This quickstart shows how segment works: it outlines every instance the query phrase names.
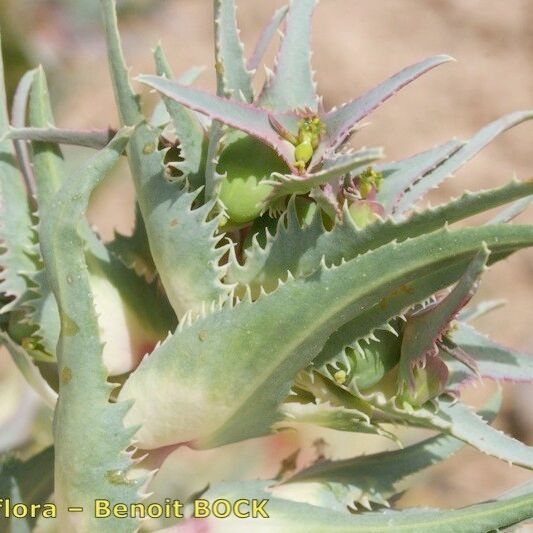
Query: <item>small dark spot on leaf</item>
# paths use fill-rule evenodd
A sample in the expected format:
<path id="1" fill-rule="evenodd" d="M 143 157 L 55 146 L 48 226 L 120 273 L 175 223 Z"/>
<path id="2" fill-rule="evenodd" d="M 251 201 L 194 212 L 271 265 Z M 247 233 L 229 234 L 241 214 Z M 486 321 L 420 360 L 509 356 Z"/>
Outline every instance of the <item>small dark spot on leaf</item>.
<path id="1" fill-rule="evenodd" d="M 143 151 L 144 155 L 148 155 L 152 154 L 155 150 L 155 145 L 152 143 L 148 143 L 144 146 Z"/>
<path id="2" fill-rule="evenodd" d="M 170 221 L 170 227 L 176 227 L 178 224 L 178 220 L 175 218 Z"/>
<path id="3" fill-rule="evenodd" d="M 63 384 L 67 384 L 71 381 L 73 376 L 72 371 L 69 367 L 64 367 L 61 373 L 61 381 Z"/>
<path id="4" fill-rule="evenodd" d="M 205 330 L 203 330 L 199 332 L 198 337 L 201 342 L 206 341 L 208 337 L 208 332 Z"/>
<path id="5" fill-rule="evenodd" d="M 135 482 L 132 480 L 127 478 L 124 471 L 120 470 L 108 470 L 105 475 L 105 479 L 114 485 L 133 485 Z"/>

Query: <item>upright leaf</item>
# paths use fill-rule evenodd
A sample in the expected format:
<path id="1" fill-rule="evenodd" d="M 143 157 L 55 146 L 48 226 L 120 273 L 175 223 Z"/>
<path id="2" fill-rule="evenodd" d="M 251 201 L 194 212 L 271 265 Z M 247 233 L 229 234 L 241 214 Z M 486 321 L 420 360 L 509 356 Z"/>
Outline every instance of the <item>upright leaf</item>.
<path id="1" fill-rule="evenodd" d="M 55 414 L 54 437 L 56 449 L 56 463 L 55 472 L 59 522 L 61 529 L 70 530 L 80 528 L 85 530 L 114 531 L 118 528 L 136 528 L 136 519 L 97 519 L 91 510 L 95 500 L 104 494 L 114 503 L 133 503 L 139 499 L 139 482 L 127 478 L 127 472 L 132 463 L 125 451 L 129 445 L 133 432 L 123 428 L 123 420 L 128 408 L 127 404 L 109 402 L 113 386 L 107 382 L 108 375 L 102 358 L 102 344 L 84 254 L 84 239 L 78 232 L 92 191 L 116 162 L 127 144 L 131 131 L 122 130 L 106 149 L 102 151 L 76 176 L 67 180 L 44 214 L 41 233 L 43 255 L 47 274 L 60 311 L 61 331 L 58 347 L 58 369 L 60 380 L 60 392 Z M 82 513 L 68 513 L 68 506 L 82 506 L 86 510 Z"/>
<path id="2" fill-rule="evenodd" d="M 310 36 L 311 24 L 311 19 L 317 0 L 293 0 L 289 10 L 285 33 L 276 59 L 276 63 L 273 75 L 267 81 L 262 93 L 259 98 L 259 104 L 264 107 L 279 112 L 292 111 L 298 109 L 308 109 L 316 113 L 318 109 L 318 99 L 311 66 Z"/>
<path id="3" fill-rule="evenodd" d="M 217 94 L 244 100 L 251 103 L 253 96 L 253 92 L 251 83 L 252 75 L 246 66 L 244 56 L 244 48 L 239 36 L 236 17 L 235 0 L 214 0 L 215 28 L 215 46 L 217 81 Z"/>
<path id="4" fill-rule="evenodd" d="M 102 0 L 110 67 L 118 105 L 123 123 L 133 125 L 139 122 L 128 147 L 128 157 L 137 193 L 137 199 L 144 221 L 153 259 L 167 296 L 177 316 L 182 317 L 187 310 L 199 311 L 203 305 L 226 298 L 230 289 L 220 282 L 223 272 L 219 265 L 220 259 L 225 252 L 224 248 L 215 248 L 219 239 L 213 236 L 221 216 L 206 220 L 214 204 L 209 202 L 198 209 L 193 209 L 193 203 L 199 192 L 189 193 L 182 183 L 170 183 L 166 178 L 163 152 L 158 150 L 159 130 L 146 123 L 139 111 L 137 98 L 132 91 L 122 52 L 117 25 L 114 0 Z M 163 78 L 155 78 L 170 83 Z"/>

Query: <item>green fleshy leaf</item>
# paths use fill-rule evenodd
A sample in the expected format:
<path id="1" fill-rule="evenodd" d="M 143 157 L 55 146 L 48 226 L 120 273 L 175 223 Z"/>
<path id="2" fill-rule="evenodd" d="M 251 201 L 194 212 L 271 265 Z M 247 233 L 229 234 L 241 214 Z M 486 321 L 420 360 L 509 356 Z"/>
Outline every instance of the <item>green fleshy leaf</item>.
<path id="1" fill-rule="evenodd" d="M 227 297 L 230 289 L 220 281 L 224 273 L 219 266 L 220 259 L 225 252 L 224 247 L 216 248 L 219 239 L 214 237 L 221 215 L 205 222 L 215 203 L 210 202 L 197 209 L 192 208 L 199 192 L 189 193 L 183 184 L 167 182 L 162 152 L 158 150 L 159 130 L 142 121 L 135 96 L 132 92 L 121 48 L 114 8 L 115 4 L 113 0 L 103 0 L 110 67 L 123 123 L 131 125 L 141 122 L 133 134 L 128 147 L 129 162 L 137 193 L 137 198 L 144 221 L 153 259 L 167 296 L 177 316 L 182 317 L 188 310 L 199 311 L 203 306 Z M 163 78 L 155 78 L 170 83 Z"/>
<path id="2" fill-rule="evenodd" d="M 316 113 L 318 109 L 318 99 L 311 66 L 310 36 L 311 30 L 311 18 L 318 0 L 293 0 L 290 6 L 285 33 L 276 60 L 274 73 L 267 82 L 258 100 L 261 106 L 279 112 L 290 111 L 300 109 L 308 109 Z"/>
<path id="3" fill-rule="evenodd" d="M 215 22 L 215 45 L 217 80 L 217 94 L 242 100 L 250 103 L 253 97 L 252 80 L 252 74 L 246 67 L 244 56 L 244 48 L 239 36 L 236 17 L 236 9 L 234 0 L 214 0 Z"/>
<path id="4" fill-rule="evenodd" d="M 525 121 L 533 118 L 533 111 L 525 111 L 511 113 L 489 124 L 480 130 L 464 145 L 455 152 L 439 166 L 424 176 L 407 191 L 404 194 L 397 203 L 396 211 L 401 213 L 412 207 L 414 203 L 432 189 L 436 187 L 455 172 L 499 135 L 511 128 Z"/>
<path id="5" fill-rule="evenodd" d="M 518 496 L 501 498 L 455 510 L 444 511 L 412 508 L 399 511 L 387 511 L 353 515 L 308 504 L 285 500 L 274 496 L 267 488 L 273 482 L 265 481 L 253 481 L 228 484 L 220 484 L 209 489 L 202 497 L 212 502 L 217 499 L 238 500 L 244 493 L 249 498 L 260 500 L 269 499 L 264 509 L 268 513 L 269 519 L 260 517 L 243 519 L 232 516 L 222 519 L 212 517 L 205 519 L 201 522 L 214 533 L 246 529 L 249 525 L 250 531 L 260 527 L 267 531 L 290 531 L 294 533 L 322 533 L 326 531 L 333 533 L 383 533 L 392 532 L 418 533 L 430 531 L 436 533 L 477 533 L 497 530 L 518 524 L 532 517 L 531 501 L 533 494 L 530 487 L 526 488 Z M 183 527 L 188 528 L 191 524 L 186 522 Z"/>
<path id="6" fill-rule="evenodd" d="M 125 373 L 135 367 L 140 359 L 175 327 L 165 300 L 159 293 L 155 284 L 149 285 L 126 267 L 116 257 L 112 257 L 84 221 L 81 231 L 87 246 L 86 259 L 89 266 L 91 288 L 93 291 L 99 317 L 98 321 L 105 343 L 103 357 L 107 370 L 113 375 Z M 33 297 L 27 301 L 28 314 L 26 318 L 27 322 L 36 327 L 36 331 L 21 342 L 42 345 L 46 353 L 54 355 L 59 337 L 60 324 L 58 308 L 44 273 L 39 271 L 32 279 L 36 286 L 33 290 Z M 52 143 L 33 142 L 33 160 L 39 205 L 42 212 L 46 212 L 51 201 L 65 179 L 64 161 L 59 147 Z M 53 119 L 44 72 L 40 68 L 35 75 L 31 93 L 29 118 L 32 126 L 53 125 Z M 134 238 L 141 237 L 138 231 Z M 125 239 L 120 243 L 125 246 Z"/>
<path id="7" fill-rule="evenodd" d="M 63 183 L 65 178 L 63 154 L 57 144 L 50 143 L 32 142 L 32 161 L 36 182 L 37 194 L 40 206 L 47 205 Z M 31 127 L 42 128 L 53 127 L 54 123 L 48 90 L 47 80 L 44 71 L 41 67 L 36 70 L 31 90 L 29 104 L 29 123 Z"/>
<path id="8" fill-rule="evenodd" d="M 79 529 L 104 531 L 115 531 L 119 528 L 135 529 L 137 522 L 131 518 L 120 519 L 115 518 L 97 519 L 91 511 L 95 499 L 105 497 L 114 503 L 132 503 L 138 500 L 140 480 L 131 480 L 126 476 L 132 462 L 125 450 L 130 445 L 132 430 L 123 429 L 123 420 L 129 405 L 122 403 L 111 404 L 109 400 L 113 387 L 107 381 L 108 374 L 104 366 L 99 328 L 84 253 L 85 240 L 79 232 L 80 223 L 86 211 L 90 194 L 120 157 L 131 135 L 131 130 L 121 130 L 107 148 L 97 154 L 84 169 L 65 183 L 42 217 L 41 233 L 43 257 L 48 277 L 60 311 L 61 333 L 58 345 L 58 368 L 60 379 L 60 392 L 55 414 L 54 439 L 56 450 L 56 494 L 58 498 L 58 522 L 61 529 Z M 68 506 L 83 506 L 85 511 L 74 515 L 66 510 Z"/>
<path id="9" fill-rule="evenodd" d="M 19 503 L 29 506 L 34 505 L 42 505 L 48 503 L 54 489 L 54 447 L 48 447 L 26 461 L 22 461 L 13 457 L 7 456 L 0 458 L 0 494 L 4 498 L 9 498 L 11 507 Z M 36 522 L 36 518 L 29 516 L 25 518 L 2 518 L 3 526 L 12 533 L 30 533 Z M 3 506 L 7 505 L 4 499 Z"/>
<path id="10" fill-rule="evenodd" d="M 381 303 L 402 286 L 431 274 L 460 265 L 461 269 L 447 284 L 455 282 L 465 269 L 464 263 L 471 260 L 479 250 L 479 243 L 485 241 L 492 251 L 505 253 L 533 243 L 533 229 L 527 226 L 498 227 L 466 229 L 455 232 L 440 231 L 399 244 L 393 243 L 336 267 L 322 269 L 304 279 L 290 279 L 271 294 L 261 296 L 254 302 L 244 301 L 232 307 L 228 305 L 199 318 L 190 325 L 183 321 L 175 333 L 141 363 L 125 384 L 120 394 L 121 400 L 134 399 L 135 403 L 127 418 L 129 425 L 144 424 L 136 436 L 141 447 L 152 448 L 186 441 L 197 447 L 215 446 L 265 434 L 277 417 L 276 410 L 288 393 L 294 376 L 314 359 L 333 332 Z M 384 323 L 367 320 L 362 337 Z M 422 300 L 435 292 L 435 286 L 429 286 Z M 318 286 L 321 291 L 321 299 L 315 298 Z M 169 407 L 181 404 L 179 412 Z"/>
<path id="11" fill-rule="evenodd" d="M 533 191 L 533 180 L 523 182 L 513 181 L 503 187 L 474 193 L 465 193 L 462 197 L 444 205 L 413 214 L 409 219 L 399 222 L 390 219 L 376 222 L 358 231 L 347 211 L 329 233 L 324 229 L 320 215 L 317 213 L 309 224 L 302 228 L 295 211 L 294 205 L 290 204 L 287 213 L 281 217 L 275 236 L 267 236 L 266 244 L 253 243 L 251 248 L 245 252 L 245 265 L 239 265 L 235 258 L 231 261 L 228 270 L 227 281 L 251 287 L 254 293 L 261 287 L 268 291 L 275 287 L 278 281 L 289 271 L 296 277 L 309 274 L 318 268 L 323 256 L 328 265 L 351 259 L 394 240 L 400 241 L 434 231 L 445 225 L 453 223 L 524 196 L 529 196 Z"/>

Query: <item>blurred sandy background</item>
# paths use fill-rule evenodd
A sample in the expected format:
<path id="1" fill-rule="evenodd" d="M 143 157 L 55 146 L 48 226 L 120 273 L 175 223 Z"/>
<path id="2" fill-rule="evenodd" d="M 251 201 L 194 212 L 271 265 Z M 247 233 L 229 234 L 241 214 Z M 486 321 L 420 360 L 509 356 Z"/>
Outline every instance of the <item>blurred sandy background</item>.
<path id="1" fill-rule="evenodd" d="M 373 124 L 352 139 L 355 145 L 383 145 L 389 158 L 402 158 L 455 136 L 466 138 L 490 121 L 512 110 L 533 109 L 533 0 L 322 0 L 315 15 L 313 41 L 316 78 L 327 108 L 354 97 L 410 63 L 435 53 L 450 53 L 459 61 L 437 68 L 400 93 L 369 117 Z M 83 0 L 0 0 L 0 21 L 10 41 L 6 59 L 13 79 L 26 61 L 28 66 L 43 63 L 48 72 L 59 126 L 104 127 L 117 124 L 95 2 Z M 211 0 L 138 0 L 125 3 L 122 15 L 124 45 L 133 74 L 152 71 L 150 49 L 161 39 L 176 73 L 196 64 L 209 67 L 197 84 L 208 89 L 214 86 L 212 41 Z M 490 497 L 532 476 L 529 472 L 509 466 L 467 449 L 443 465 L 432 469 L 401 503 L 411 505 L 458 506 Z M 533 352 L 532 307 L 533 251 L 526 251 L 493 268 L 484 278 L 480 298 L 506 298 L 510 304 L 478 322 L 481 329 L 516 349 Z M 505 134 L 432 195 L 431 203 L 438 203 L 467 189 L 475 190 L 505 183 L 515 172 L 520 179 L 533 176 L 533 120 Z M 108 239 L 114 227 L 127 232 L 131 225 L 133 192 L 124 169 L 95 197 L 90 216 Z M 498 419 L 498 426 L 533 445 L 532 386 L 519 386 L 506 390 L 504 414 Z M 262 26 L 275 8 L 284 4 L 282 0 L 240 0 L 239 15 L 243 39 L 249 53 Z M 487 391 L 480 389 L 467 395 L 476 404 Z M 0 373 L 11 374 L 5 357 L 0 362 Z M 533 208 L 520 218 L 533 224 Z M 77 150 L 70 153 L 74 161 L 85 154 Z M 1 397 L 12 397 L 3 383 Z"/>

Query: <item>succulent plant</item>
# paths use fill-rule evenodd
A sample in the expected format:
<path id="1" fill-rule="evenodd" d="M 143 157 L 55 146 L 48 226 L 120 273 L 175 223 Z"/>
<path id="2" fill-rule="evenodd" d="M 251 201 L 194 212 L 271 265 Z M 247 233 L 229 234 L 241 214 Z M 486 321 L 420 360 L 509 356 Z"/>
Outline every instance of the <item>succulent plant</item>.
<path id="1" fill-rule="evenodd" d="M 217 90 L 215 95 L 193 88 L 196 69 L 175 80 L 160 46 L 155 51 L 156 75 L 141 75 L 137 79 L 163 96 L 151 117 L 145 117 L 131 85 L 120 44 L 114 0 L 101 0 L 111 74 L 121 126 L 118 131 L 66 130 L 54 127 L 45 75 L 41 68 L 29 72 L 19 84 L 10 126 L 2 93 L 0 131 L 2 340 L 23 375 L 53 413 L 54 446 L 27 460 L 12 457 L 1 464 L 0 485 L 12 501 L 44 502 L 53 490 L 58 531 L 130 531 L 177 526 L 176 531 L 194 531 L 200 517 L 191 517 L 191 502 L 184 506 L 184 517 L 143 523 L 133 516 L 94 517 L 94 500 L 126 505 L 169 498 L 159 479 L 200 473 L 189 470 L 186 452 L 178 462 L 167 457 L 175 450 L 209 450 L 231 463 L 273 433 L 313 426 L 376 435 L 398 442 L 397 425 L 434 430 L 435 436 L 404 448 L 340 460 L 319 457 L 306 465 L 289 456 L 277 475 L 258 480 L 241 467 L 236 481 L 213 479 L 182 496 L 207 500 L 268 499 L 267 518 L 203 517 L 210 531 L 402 531 L 483 532 L 504 529 L 533 517 L 531 483 L 489 501 L 457 510 L 391 509 L 403 479 L 450 456 L 465 444 L 520 467 L 533 469 L 533 449 L 489 426 L 500 406 L 499 393 L 478 413 L 460 401 L 461 388 L 473 380 L 533 381 L 533 358 L 500 346 L 472 328 L 471 319 L 492 309 L 491 302 L 468 306 L 486 267 L 533 243 L 533 226 L 508 224 L 533 199 L 533 180 L 514 180 L 498 188 L 469 193 L 435 208 L 419 208 L 417 202 L 505 130 L 533 117 L 533 111 L 511 113 L 487 125 L 467 141 L 452 140 L 400 161 L 384 161 L 381 148 L 350 149 L 347 142 L 363 118 L 412 80 L 452 58 L 441 54 L 411 65 L 351 102 L 327 111 L 317 95 L 310 63 L 310 21 L 317 0 L 296 0 L 275 13 L 247 61 L 239 37 L 233 0 L 214 0 Z M 134 232 L 106 244 L 84 219 L 91 193 L 123 155 L 127 157 L 136 191 L 137 214 Z M 251 80 L 279 26 L 283 34 L 275 65 L 258 95 Z M 77 144 L 99 150 L 74 176 L 66 176 L 60 144 Z M 486 224 L 458 229 L 449 225 L 501 206 L 508 206 Z M 27 490 L 37 474 L 42 481 L 33 492 Z"/>

